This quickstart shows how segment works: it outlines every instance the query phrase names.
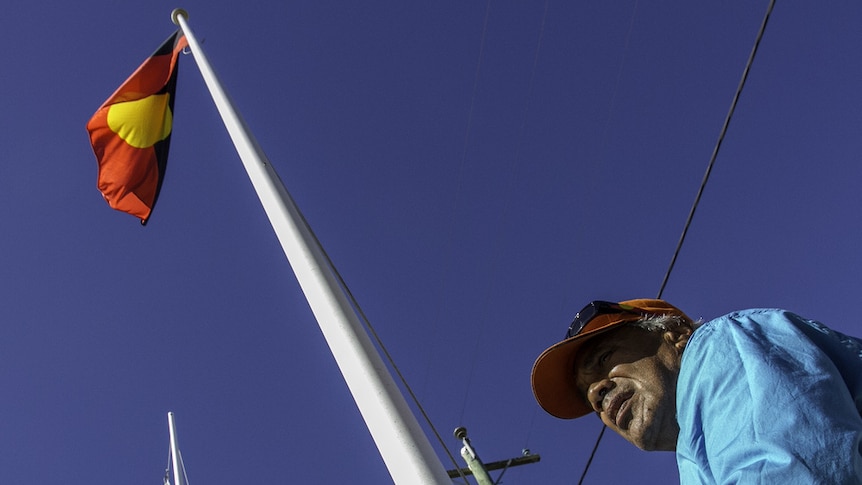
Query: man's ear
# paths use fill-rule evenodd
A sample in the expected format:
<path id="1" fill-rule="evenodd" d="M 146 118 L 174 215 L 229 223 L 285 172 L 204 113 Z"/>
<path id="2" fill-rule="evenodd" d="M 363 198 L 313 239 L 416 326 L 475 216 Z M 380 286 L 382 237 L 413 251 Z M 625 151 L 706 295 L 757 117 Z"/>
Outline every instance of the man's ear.
<path id="1" fill-rule="evenodd" d="M 688 341 L 694 330 L 690 322 L 684 322 L 677 326 L 664 332 L 664 337 L 665 341 L 671 344 L 675 348 L 677 352 L 681 354 L 686 346 Z"/>

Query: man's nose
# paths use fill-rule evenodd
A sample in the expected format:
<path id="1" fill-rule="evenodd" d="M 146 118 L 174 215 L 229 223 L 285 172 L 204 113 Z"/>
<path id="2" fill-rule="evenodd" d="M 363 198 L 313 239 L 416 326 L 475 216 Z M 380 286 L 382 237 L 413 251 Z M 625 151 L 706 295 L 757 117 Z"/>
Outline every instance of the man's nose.
<path id="1" fill-rule="evenodd" d="M 608 379 L 603 379 L 595 382 L 589 387 L 587 397 L 590 404 L 596 412 L 601 412 L 603 400 L 606 395 L 614 386 L 613 382 Z"/>

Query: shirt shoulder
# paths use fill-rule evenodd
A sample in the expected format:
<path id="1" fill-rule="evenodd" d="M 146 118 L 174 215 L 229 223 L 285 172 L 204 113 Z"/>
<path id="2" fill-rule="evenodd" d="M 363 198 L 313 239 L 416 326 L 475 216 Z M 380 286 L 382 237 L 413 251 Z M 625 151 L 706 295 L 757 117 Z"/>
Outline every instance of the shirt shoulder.
<path id="1" fill-rule="evenodd" d="M 712 358 L 719 358 L 727 352 L 741 352 L 743 357 L 749 356 L 759 358 L 777 353 L 825 358 L 833 363 L 854 394 L 862 392 L 862 342 L 858 338 L 842 334 L 815 320 L 807 319 L 787 310 L 770 308 L 757 308 L 733 312 L 706 322 L 694 332 L 687 345 L 683 355 L 683 367 L 686 360 L 706 352 L 717 354 Z"/>
<path id="2" fill-rule="evenodd" d="M 677 387 L 677 417 L 680 429 L 677 451 L 681 482 L 708 483 L 713 480 L 721 482 L 731 476 L 757 476 L 761 472 L 783 480 L 796 474 L 801 477 L 808 473 L 817 478 L 810 483 L 855 483 L 848 476 L 856 477 L 860 418 L 854 400 L 860 402 L 859 386 L 851 383 L 860 376 L 860 345 L 857 339 L 839 334 L 818 323 L 782 309 L 750 309 L 727 314 L 703 324 L 692 335 L 684 351 Z M 852 463 L 841 462 L 837 469 L 823 470 L 823 463 L 833 463 L 829 454 L 838 449 L 845 449 Z M 742 467 L 740 463 L 762 463 L 764 468 L 756 470 Z M 829 438 L 823 438 L 823 429 L 830 429 Z"/>

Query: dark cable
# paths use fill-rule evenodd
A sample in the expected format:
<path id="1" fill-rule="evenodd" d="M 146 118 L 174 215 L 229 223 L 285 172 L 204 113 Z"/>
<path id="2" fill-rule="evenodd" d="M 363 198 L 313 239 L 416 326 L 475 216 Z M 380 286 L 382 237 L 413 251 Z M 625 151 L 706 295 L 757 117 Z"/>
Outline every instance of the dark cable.
<path id="1" fill-rule="evenodd" d="M 680 238 L 667 271 L 662 282 L 657 298 L 661 298 L 682 246 L 711 172 L 735 109 L 759 46 L 775 3 L 775 0 L 771 0 L 768 7 L 743 73 L 726 118 L 695 199 L 685 224 Z"/>
<path id="2" fill-rule="evenodd" d="M 585 477 L 595 455 L 599 445 L 607 426 L 603 425 L 592 451 L 587 462 L 583 472 L 579 480 L 578 485 L 582 485 Z"/>
<path id="3" fill-rule="evenodd" d="M 775 3 L 775 0 L 771 0 L 768 7 L 743 73 L 724 123 L 710 159 L 704 176 L 686 221 L 681 235 L 658 293 L 657 298 L 661 298 L 675 264 L 708 180 L 737 104 L 746 81 Z M 578 484 L 581 485 L 596 453 L 604 432 L 607 427 L 603 425 Z"/>

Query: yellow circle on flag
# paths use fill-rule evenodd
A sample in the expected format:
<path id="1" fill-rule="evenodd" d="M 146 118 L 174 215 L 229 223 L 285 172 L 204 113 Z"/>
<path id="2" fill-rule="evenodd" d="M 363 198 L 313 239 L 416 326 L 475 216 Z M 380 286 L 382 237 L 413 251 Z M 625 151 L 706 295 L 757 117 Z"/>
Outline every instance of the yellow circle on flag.
<path id="1" fill-rule="evenodd" d="M 130 145 L 137 148 L 146 148 L 152 146 L 157 142 L 168 137 L 172 127 L 172 114 L 169 107 L 169 93 L 148 96 L 139 100 L 118 103 L 110 106 L 107 115 L 107 123 L 110 129 Z"/>

